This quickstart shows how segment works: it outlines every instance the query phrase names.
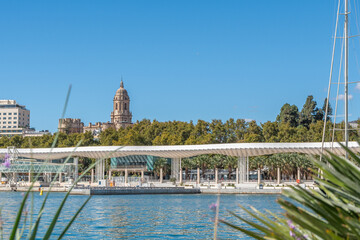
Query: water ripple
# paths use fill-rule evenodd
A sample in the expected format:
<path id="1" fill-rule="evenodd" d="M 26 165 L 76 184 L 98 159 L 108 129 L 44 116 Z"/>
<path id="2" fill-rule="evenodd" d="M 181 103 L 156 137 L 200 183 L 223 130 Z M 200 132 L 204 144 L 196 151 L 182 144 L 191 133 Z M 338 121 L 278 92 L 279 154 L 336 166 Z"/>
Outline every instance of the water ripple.
<path id="1" fill-rule="evenodd" d="M 67 233 L 64 239 L 212 239 L 214 226 L 213 219 L 214 213 L 209 209 L 209 205 L 217 201 L 217 195 L 124 195 L 122 196 L 94 196 L 89 202 Z M 220 218 L 237 222 L 234 218 L 229 215 L 226 210 L 231 210 L 242 216 L 247 216 L 237 205 L 252 205 L 260 210 L 267 209 L 277 212 L 281 211 L 280 207 L 275 203 L 276 195 L 222 195 L 220 201 Z M 4 221 L 4 237 L 7 238 L 22 198 L 21 194 L 12 192 L 8 193 L 2 192 L 0 196 L 0 204 Z M 86 200 L 87 196 L 70 196 L 58 221 L 53 236 L 58 236 L 81 204 Z M 44 234 L 64 195 L 63 193 L 52 193 L 49 198 L 39 231 L 40 237 Z M 220 224 L 218 231 L 219 239 L 248 238 L 242 234 Z M 34 193 L 34 208 L 38 211 L 44 196 Z M 238 226 L 243 224 L 237 221 Z"/>

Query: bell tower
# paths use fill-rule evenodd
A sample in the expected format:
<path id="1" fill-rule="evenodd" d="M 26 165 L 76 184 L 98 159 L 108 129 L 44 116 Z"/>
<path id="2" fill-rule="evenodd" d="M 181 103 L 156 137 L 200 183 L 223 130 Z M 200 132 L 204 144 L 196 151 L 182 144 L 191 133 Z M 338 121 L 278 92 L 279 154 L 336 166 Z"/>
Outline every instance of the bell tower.
<path id="1" fill-rule="evenodd" d="M 120 87 L 116 92 L 116 93 L 113 100 L 113 110 L 111 114 L 111 123 L 113 123 L 116 129 L 119 129 L 120 127 L 125 128 L 130 125 L 132 125 L 132 114 L 130 111 L 130 99 L 128 95 L 127 91 L 124 87 L 123 79 L 122 81 L 121 79 Z"/>

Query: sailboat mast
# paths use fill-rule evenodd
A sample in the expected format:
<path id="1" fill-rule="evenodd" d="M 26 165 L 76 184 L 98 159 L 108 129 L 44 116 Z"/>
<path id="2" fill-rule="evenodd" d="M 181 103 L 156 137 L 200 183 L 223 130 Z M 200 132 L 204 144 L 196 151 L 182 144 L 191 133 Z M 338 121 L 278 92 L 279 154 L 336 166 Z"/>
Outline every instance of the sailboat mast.
<path id="1" fill-rule="evenodd" d="M 348 129 L 348 59 L 349 55 L 348 42 L 348 35 L 349 31 L 348 26 L 348 13 L 349 15 L 348 8 L 348 0 L 345 0 L 345 10 L 344 33 L 345 37 L 344 41 L 344 56 L 345 60 L 344 65 L 344 84 L 345 88 L 344 92 L 345 104 L 345 146 L 348 147 L 349 136 Z"/>

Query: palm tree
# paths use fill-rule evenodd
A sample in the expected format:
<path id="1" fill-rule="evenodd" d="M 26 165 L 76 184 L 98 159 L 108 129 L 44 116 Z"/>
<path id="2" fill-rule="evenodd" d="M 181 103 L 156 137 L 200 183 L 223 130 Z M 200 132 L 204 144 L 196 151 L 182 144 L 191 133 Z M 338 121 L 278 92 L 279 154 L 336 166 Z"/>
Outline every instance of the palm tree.
<path id="1" fill-rule="evenodd" d="M 228 170 L 228 179 L 231 179 L 231 175 L 232 171 L 233 168 L 237 168 L 238 161 L 237 157 L 229 156 L 224 156 L 223 160 L 223 164 L 224 168 L 227 168 Z"/>
<path id="2" fill-rule="evenodd" d="M 185 178 L 186 180 L 188 176 L 190 180 L 189 172 L 188 174 L 189 170 L 190 168 L 190 170 L 196 166 L 196 165 L 195 161 L 191 158 L 186 158 L 182 159 L 182 164 L 181 162 L 182 168 L 185 168 Z"/>
<path id="3" fill-rule="evenodd" d="M 209 155 L 200 155 L 193 158 L 193 159 L 195 163 L 195 166 L 200 167 L 202 171 L 202 177 L 205 178 L 205 171 L 208 167 L 210 164 L 210 159 Z"/>
<path id="4" fill-rule="evenodd" d="M 154 166 L 154 170 L 153 170 L 157 177 L 158 176 L 160 177 L 162 171 L 165 176 L 168 172 L 170 168 L 169 163 L 168 165 L 167 159 L 163 158 L 159 158 L 155 161 Z"/>

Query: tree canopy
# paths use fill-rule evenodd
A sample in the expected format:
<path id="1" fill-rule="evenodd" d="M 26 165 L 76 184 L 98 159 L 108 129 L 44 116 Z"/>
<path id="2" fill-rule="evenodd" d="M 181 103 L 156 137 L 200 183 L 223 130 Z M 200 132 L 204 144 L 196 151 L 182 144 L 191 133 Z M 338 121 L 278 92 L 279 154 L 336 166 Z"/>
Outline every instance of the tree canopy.
<path id="1" fill-rule="evenodd" d="M 199 120 L 195 123 L 191 122 L 173 121 L 161 122 L 154 120 L 144 119 L 135 123 L 131 126 L 117 130 L 111 128 L 104 131 L 95 139 L 90 132 L 78 134 L 70 134 L 60 133 L 56 147 L 73 147 L 82 139 L 81 146 L 112 145 L 180 145 L 203 144 L 228 143 L 255 142 L 316 142 L 321 141 L 324 116 L 326 104 L 320 109 L 316 107 L 316 102 L 312 96 L 308 96 L 300 113 L 298 107 L 287 103 L 282 106 L 275 122 L 268 121 L 262 124 L 255 121 L 247 121 L 243 119 L 235 119 L 231 118 L 225 121 L 219 119 L 215 119 L 210 122 L 203 120 Z M 41 137 L 28 137 L 16 136 L 10 137 L 2 136 L 0 139 L 0 148 L 4 148 L 10 146 L 15 146 L 19 148 L 50 148 L 56 134 L 52 135 L 45 135 Z M 330 141 L 332 132 L 332 123 L 328 121 L 326 132 L 326 141 Z M 343 132 L 335 131 L 335 141 L 343 141 Z M 355 131 L 351 131 L 350 140 L 356 140 L 359 134 Z M 343 128 L 344 123 L 337 123 L 336 128 Z M 332 115 L 332 109 L 329 105 L 328 114 Z"/>

